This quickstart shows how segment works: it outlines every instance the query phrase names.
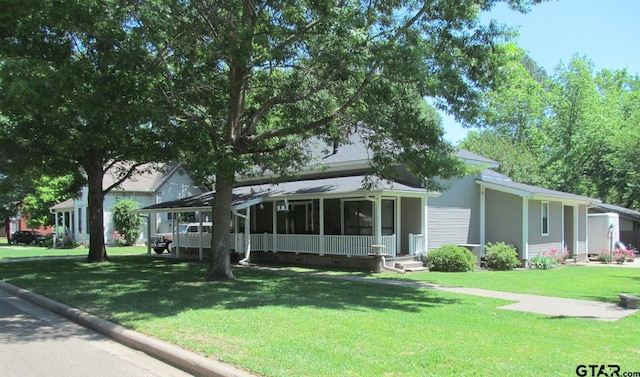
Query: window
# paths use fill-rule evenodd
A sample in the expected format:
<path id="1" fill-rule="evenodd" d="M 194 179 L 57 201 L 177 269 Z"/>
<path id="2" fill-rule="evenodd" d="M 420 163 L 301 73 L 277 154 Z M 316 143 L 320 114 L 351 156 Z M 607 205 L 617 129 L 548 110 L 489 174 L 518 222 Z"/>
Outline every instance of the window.
<path id="1" fill-rule="evenodd" d="M 382 211 L 382 236 L 390 235 L 394 234 L 395 216 L 394 218 L 395 208 L 395 201 L 390 199 L 384 199 L 381 201 Z"/>
<path id="2" fill-rule="evenodd" d="M 344 227 L 345 235 L 373 235 L 373 203 L 365 200 L 359 201 L 344 201 Z"/>
<path id="3" fill-rule="evenodd" d="M 549 202 L 541 202 L 541 233 L 544 237 L 549 235 Z"/>

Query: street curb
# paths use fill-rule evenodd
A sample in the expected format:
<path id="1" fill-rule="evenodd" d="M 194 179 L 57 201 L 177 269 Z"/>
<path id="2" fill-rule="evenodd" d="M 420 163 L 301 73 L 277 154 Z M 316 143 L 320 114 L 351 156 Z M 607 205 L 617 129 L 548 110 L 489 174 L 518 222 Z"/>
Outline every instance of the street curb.
<path id="1" fill-rule="evenodd" d="M 210 359 L 185 350 L 173 344 L 133 331 L 80 310 L 2 281 L 0 281 L 0 288 L 46 309 L 69 319 L 83 326 L 103 334 L 127 346 L 143 352 L 155 358 L 172 365 L 188 373 L 198 376 L 225 377 L 255 377 L 256 375 L 240 370 L 222 362 Z"/>

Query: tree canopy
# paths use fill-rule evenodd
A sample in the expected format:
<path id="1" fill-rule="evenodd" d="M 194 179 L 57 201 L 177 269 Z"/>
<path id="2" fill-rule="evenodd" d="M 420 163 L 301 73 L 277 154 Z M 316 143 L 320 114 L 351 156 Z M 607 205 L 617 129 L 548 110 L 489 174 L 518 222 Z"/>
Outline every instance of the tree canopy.
<path id="1" fill-rule="evenodd" d="M 453 147 L 445 142 L 438 118 L 425 106 L 424 97 L 434 97 L 437 103 L 461 119 L 474 119 L 480 111 L 477 103 L 483 90 L 493 85 L 505 55 L 503 43 L 509 32 L 495 24 L 481 25 L 478 19 L 479 13 L 492 7 L 496 1 L 397 1 L 384 2 L 300 1 L 295 3 L 275 1 L 159 1 L 139 18 L 158 58 L 165 63 L 165 89 L 166 103 L 182 126 L 206 135 L 208 140 L 197 143 L 207 149 L 197 151 L 200 169 L 215 176 L 214 227 L 211 261 L 207 279 L 233 279 L 228 260 L 229 239 L 228 218 L 231 211 L 231 193 L 238 174 L 245 174 L 255 166 L 280 172 L 298 168 L 308 155 L 301 141 L 315 135 L 337 143 L 345 142 L 350 133 L 359 132 L 375 154 L 373 174 L 388 175 L 390 164 L 404 164 L 428 186 L 436 175 L 445 178 L 460 173 L 460 166 L 452 155 Z M 534 1 L 507 1 L 514 8 L 523 9 Z"/>
<path id="2" fill-rule="evenodd" d="M 486 95 L 485 100 L 491 110 L 486 112 L 481 123 L 485 128 L 479 132 L 472 132 L 461 146 L 501 162 L 501 171 L 519 182 L 534 184 L 557 190 L 599 198 L 606 202 L 629 208 L 640 208 L 640 183 L 638 175 L 638 121 L 640 117 L 640 79 L 624 70 L 614 71 L 604 69 L 596 73 L 592 62 L 586 57 L 574 56 L 568 64 L 559 64 L 552 75 L 546 78 L 529 62 L 514 60 L 512 64 L 520 74 L 512 74 L 497 88 Z"/>
<path id="3" fill-rule="evenodd" d="M 374 154 L 372 175 L 390 178 L 392 164 L 403 164 L 427 186 L 434 185 L 434 177 L 447 178 L 461 173 L 461 165 L 453 156 L 453 147 L 444 140 L 438 115 L 425 103 L 425 97 L 433 98 L 437 106 L 468 122 L 476 119 L 483 109 L 478 105 L 484 91 L 496 83 L 509 52 L 504 43 L 511 35 L 510 31 L 494 23 L 480 24 L 479 12 L 489 10 L 500 0 L 466 1 L 425 1 L 399 0 L 379 2 L 313 1 L 167 1 L 135 2 L 123 0 L 41 1 L 30 0 L 19 3 L 3 0 L 0 21 L 0 111 L 5 118 L 0 141 L 9 141 L 12 134 L 18 137 L 16 144 L 30 159 L 30 164 L 82 171 L 89 187 L 90 260 L 98 261 L 107 258 L 102 243 L 101 209 L 103 196 L 102 177 L 108 169 L 120 167 L 124 179 L 135 167 L 122 161 L 144 162 L 159 158 L 155 151 L 172 152 L 169 140 L 189 138 L 183 156 L 200 177 L 215 177 L 214 228 L 211 261 L 207 279 L 230 279 L 228 218 L 231 212 L 231 194 L 238 175 L 253 173 L 256 167 L 282 173 L 294 171 L 309 158 L 302 141 L 316 135 L 329 142 L 344 143 L 352 133 L 359 132 Z M 540 0 L 505 0 L 511 7 L 522 11 Z M 157 130 L 170 130 L 173 138 L 158 137 Z M 168 122 L 164 109 L 173 115 Z"/>
<path id="4" fill-rule="evenodd" d="M 0 5 L 3 10 L 0 16 L 0 112 L 3 117 L 0 139 L 4 150 L 11 151 L 8 164 L 28 166 L 43 175 L 70 174 L 89 187 L 89 261 L 103 261 L 107 258 L 104 246 L 102 205 L 105 193 L 130 176 L 143 163 L 164 158 L 170 149 L 164 150 L 167 143 L 156 134 L 157 128 L 167 123 L 154 99 L 154 82 L 158 77 L 147 45 L 131 21 L 139 6 L 134 2 L 116 0 L 50 1 L 29 1 L 19 2 L 2 0 Z M 115 185 L 103 188 L 103 176 L 108 172 L 117 177 Z"/>

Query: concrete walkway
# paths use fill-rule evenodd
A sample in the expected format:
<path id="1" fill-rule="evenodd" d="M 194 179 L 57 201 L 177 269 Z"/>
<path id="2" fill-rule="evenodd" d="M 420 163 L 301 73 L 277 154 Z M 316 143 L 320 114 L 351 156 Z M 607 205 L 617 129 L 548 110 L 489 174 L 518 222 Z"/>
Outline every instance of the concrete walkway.
<path id="1" fill-rule="evenodd" d="M 640 309 L 627 309 L 613 303 L 544 296 L 531 295 L 474 288 L 454 287 L 413 281 L 370 278 L 360 277 L 331 275 L 323 273 L 310 273 L 314 276 L 319 276 L 326 278 L 390 285 L 439 290 L 454 293 L 516 301 L 514 303 L 499 307 L 501 309 L 528 312 L 558 317 L 572 317 L 608 321 L 615 321 L 636 313 Z M 252 267 L 256 269 L 265 267 Z"/>

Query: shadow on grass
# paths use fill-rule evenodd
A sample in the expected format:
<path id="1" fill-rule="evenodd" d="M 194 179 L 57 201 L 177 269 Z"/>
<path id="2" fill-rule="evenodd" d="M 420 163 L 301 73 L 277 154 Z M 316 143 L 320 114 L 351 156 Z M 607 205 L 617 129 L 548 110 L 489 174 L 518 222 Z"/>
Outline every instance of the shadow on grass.
<path id="1" fill-rule="evenodd" d="M 265 271 L 242 268 L 233 270 L 237 281 L 204 282 L 207 265 L 199 263 L 178 263 L 166 260 L 143 257 L 113 257 L 111 263 L 89 264 L 79 261 L 38 261 L 0 265 L 0 276 L 7 282 L 98 315 L 110 317 L 112 313 L 119 313 L 120 320 L 133 320 L 169 317 L 186 310 L 215 309 L 234 310 L 273 306 L 292 308 L 308 307 L 321 309 L 373 311 L 392 310 L 407 312 L 416 312 L 429 308 L 459 302 L 454 299 L 447 299 L 440 292 L 412 287 L 401 287 L 333 279 L 294 273 Z"/>

